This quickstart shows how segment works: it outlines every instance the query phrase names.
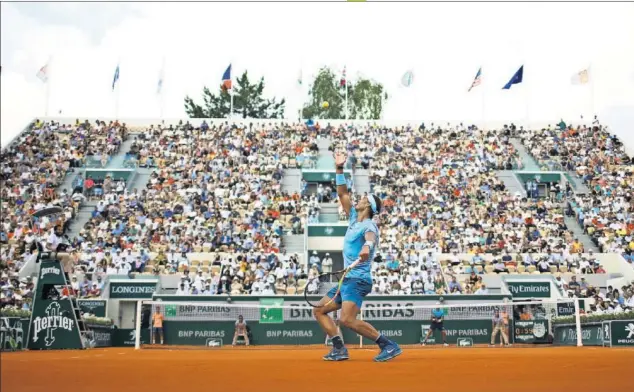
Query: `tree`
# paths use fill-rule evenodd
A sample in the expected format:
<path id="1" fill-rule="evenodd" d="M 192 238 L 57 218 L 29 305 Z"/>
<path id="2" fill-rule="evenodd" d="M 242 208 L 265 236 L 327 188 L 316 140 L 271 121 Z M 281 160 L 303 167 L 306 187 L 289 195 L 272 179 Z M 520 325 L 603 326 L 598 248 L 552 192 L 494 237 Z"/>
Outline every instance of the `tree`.
<path id="1" fill-rule="evenodd" d="M 261 78 L 258 83 L 254 84 L 249 81 L 247 70 L 241 76 L 237 78 L 233 91 L 233 113 L 243 118 L 284 118 L 285 99 L 277 103 L 276 98 L 268 99 L 263 99 L 264 82 L 264 78 Z M 228 91 L 220 86 L 218 94 L 213 94 L 207 87 L 203 87 L 203 105 L 196 104 L 189 96 L 185 96 L 185 108 L 187 115 L 191 118 L 223 118 L 228 117 L 231 105 L 231 97 Z"/>
<path id="2" fill-rule="evenodd" d="M 340 80 L 334 72 L 325 66 L 318 73 L 309 90 L 309 102 L 303 107 L 302 114 L 304 118 L 317 119 L 321 118 L 330 119 L 345 119 L 345 90 L 341 85 Z M 388 98 L 382 85 L 362 77 L 354 81 L 347 81 L 348 96 L 349 119 L 380 119 L 384 103 Z M 328 109 L 322 106 L 323 102 L 328 102 Z"/>

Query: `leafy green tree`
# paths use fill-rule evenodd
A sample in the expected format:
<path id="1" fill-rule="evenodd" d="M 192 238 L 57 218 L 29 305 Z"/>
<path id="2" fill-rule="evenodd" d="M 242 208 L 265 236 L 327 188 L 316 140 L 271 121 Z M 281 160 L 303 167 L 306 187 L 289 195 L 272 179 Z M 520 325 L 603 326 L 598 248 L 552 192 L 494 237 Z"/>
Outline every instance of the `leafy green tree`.
<path id="1" fill-rule="evenodd" d="M 345 119 L 346 111 L 345 89 L 341 86 L 341 80 L 338 75 L 325 66 L 318 73 L 310 87 L 309 94 L 310 98 L 302 110 L 303 118 L 321 119 Z M 383 110 L 383 106 L 388 97 L 382 85 L 362 77 L 354 81 L 348 80 L 347 86 L 348 90 L 348 119 L 380 119 Z M 325 101 L 329 104 L 326 109 L 322 106 Z"/>
<path id="2" fill-rule="evenodd" d="M 251 83 L 248 77 L 246 70 L 241 76 L 237 78 L 233 91 L 233 110 L 234 116 L 239 116 L 243 118 L 284 118 L 285 99 L 277 102 L 276 98 L 266 99 L 262 96 L 265 85 L 263 77 L 256 83 Z M 229 115 L 231 104 L 231 97 L 228 91 L 220 86 L 218 94 L 213 94 L 208 87 L 203 87 L 203 101 L 202 105 L 195 103 L 193 99 L 188 96 L 185 97 L 185 108 L 187 115 L 191 118 L 224 118 Z"/>
<path id="3" fill-rule="evenodd" d="M 382 85 L 367 79 L 361 78 L 355 82 L 348 91 L 348 95 L 350 110 L 350 118 L 357 119 L 380 119 L 383 109 L 384 102 L 389 98 Z"/>

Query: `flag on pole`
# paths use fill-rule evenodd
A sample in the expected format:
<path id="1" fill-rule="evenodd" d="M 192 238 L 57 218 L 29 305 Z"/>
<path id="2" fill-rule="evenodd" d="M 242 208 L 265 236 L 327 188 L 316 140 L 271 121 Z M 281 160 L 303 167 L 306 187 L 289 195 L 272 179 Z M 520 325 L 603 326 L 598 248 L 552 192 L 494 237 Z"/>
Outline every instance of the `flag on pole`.
<path id="1" fill-rule="evenodd" d="M 120 71 L 119 65 L 117 65 L 114 75 L 112 85 L 112 90 L 114 91 L 116 84 L 119 79 Z"/>
<path id="2" fill-rule="evenodd" d="M 346 67 L 345 65 L 342 74 L 342 76 L 340 81 L 340 85 L 341 87 L 345 87 L 347 83 L 346 76 Z"/>
<path id="3" fill-rule="evenodd" d="M 40 69 L 37 73 L 36 75 L 43 83 L 47 83 L 49 77 L 48 76 L 48 63 L 41 67 Z"/>
<path id="4" fill-rule="evenodd" d="M 514 84 L 518 84 L 522 83 L 523 79 L 523 65 L 522 65 L 509 81 L 502 89 L 510 89 Z"/>
<path id="5" fill-rule="evenodd" d="M 232 89 L 232 85 L 231 72 L 232 65 L 230 64 L 225 71 L 222 78 L 222 83 L 221 88 L 224 90 L 228 90 Z"/>
<path id="6" fill-rule="evenodd" d="M 411 70 L 407 70 L 403 76 L 402 75 L 401 84 L 405 87 L 410 87 L 413 83 L 414 76 L 412 71 Z"/>
<path id="7" fill-rule="evenodd" d="M 473 81 L 471 86 L 468 90 L 469 93 L 474 87 L 480 85 L 481 81 L 481 67 L 480 67 Z"/>
<path id="8" fill-rule="evenodd" d="M 164 61 L 160 70 L 158 82 L 157 87 L 157 94 L 159 94 L 160 95 L 162 91 L 164 75 Z"/>
<path id="9" fill-rule="evenodd" d="M 587 84 L 589 81 L 589 68 L 587 68 L 572 76 L 571 81 L 571 83 L 576 85 L 581 84 Z"/>

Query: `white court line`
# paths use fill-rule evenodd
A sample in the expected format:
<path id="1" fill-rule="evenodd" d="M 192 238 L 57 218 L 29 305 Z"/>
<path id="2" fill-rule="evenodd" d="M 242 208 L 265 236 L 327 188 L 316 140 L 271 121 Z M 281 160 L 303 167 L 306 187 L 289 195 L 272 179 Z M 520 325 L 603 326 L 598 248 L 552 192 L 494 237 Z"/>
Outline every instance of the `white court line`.
<path id="1" fill-rule="evenodd" d="M 72 357 L 69 359 L 77 359 L 81 358 L 78 356 L 74 356 L 76 357 Z"/>

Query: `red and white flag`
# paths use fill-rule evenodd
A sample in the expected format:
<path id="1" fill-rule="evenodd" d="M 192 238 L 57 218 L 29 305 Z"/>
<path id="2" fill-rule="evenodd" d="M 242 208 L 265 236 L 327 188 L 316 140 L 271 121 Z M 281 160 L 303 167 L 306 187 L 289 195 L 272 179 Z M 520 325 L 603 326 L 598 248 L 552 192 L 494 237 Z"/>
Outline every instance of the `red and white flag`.
<path id="1" fill-rule="evenodd" d="M 46 83 L 48 80 L 48 64 L 45 64 L 44 66 L 40 68 L 40 69 L 36 75 L 42 82 Z"/>

